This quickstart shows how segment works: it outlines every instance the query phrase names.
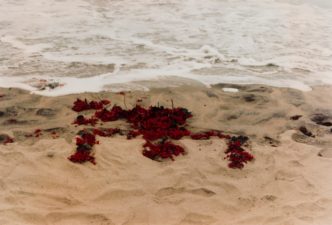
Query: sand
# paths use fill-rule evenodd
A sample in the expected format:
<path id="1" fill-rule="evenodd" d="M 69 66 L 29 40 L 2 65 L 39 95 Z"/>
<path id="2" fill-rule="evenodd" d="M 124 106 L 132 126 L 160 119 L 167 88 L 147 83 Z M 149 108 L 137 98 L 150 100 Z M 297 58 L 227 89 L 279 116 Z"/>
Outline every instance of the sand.
<path id="1" fill-rule="evenodd" d="M 63 96 L 51 98 L 33 95 L 19 89 L 0 89 L 0 134 L 7 134 L 14 138 L 16 142 L 0 146 L 0 225 L 85 225 L 89 224 L 104 225 L 190 225 L 225 225 L 276 224 L 280 225 L 317 224 L 327 225 L 332 223 L 332 136 L 331 127 L 319 125 L 310 120 L 313 115 L 319 113 L 324 114 L 332 123 L 331 86 L 315 87 L 311 92 L 303 92 L 291 89 L 254 85 L 243 86 L 220 84 L 211 88 L 199 87 L 159 88 L 147 92 L 139 91 L 126 93 L 126 104 L 128 108 L 135 105 L 137 99 L 142 99 L 142 105 L 164 105 L 170 107 L 172 99 L 175 105 L 188 108 L 195 116 L 189 120 L 189 127 L 193 130 L 218 129 L 231 134 L 247 135 L 251 138 L 249 150 L 255 157 L 255 161 L 249 163 L 241 170 L 228 168 L 224 153 L 226 145 L 223 140 L 215 139 L 200 141 L 184 138 L 176 143 L 185 147 L 187 155 L 176 157 L 175 161 L 167 160 L 163 162 L 152 161 L 141 154 L 143 139 L 128 140 L 123 136 L 108 138 L 97 137 L 101 144 L 95 146 L 96 166 L 90 163 L 74 164 L 66 158 L 75 151 L 75 133 L 82 127 L 75 127 L 72 123 L 77 114 L 70 109 L 76 97 L 92 99 L 109 98 L 114 103 L 124 107 L 123 95 L 107 92 Z M 304 126 L 316 137 L 308 137 L 299 131 L 300 126 Z M 42 129 L 41 137 L 26 137 L 37 129 Z M 222 88 L 237 88 L 239 92 L 225 92 Z M 125 123 L 117 122 L 106 125 L 126 127 Z M 299 120 L 290 120 L 293 115 L 303 115 Z"/>

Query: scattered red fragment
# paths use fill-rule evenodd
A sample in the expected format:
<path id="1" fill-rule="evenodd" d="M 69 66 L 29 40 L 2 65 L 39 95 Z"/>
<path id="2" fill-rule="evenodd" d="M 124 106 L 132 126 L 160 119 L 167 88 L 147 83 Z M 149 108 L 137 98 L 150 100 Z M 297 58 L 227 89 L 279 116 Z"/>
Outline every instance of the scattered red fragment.
<path id="1" fill-rule="evenodd" d="M 99 119 L 104 122 L 115 121 L 123 117 L 123 114 L 124 110 L 122 110 L 122 108 L 118 106 L 113 106 L 111 110 L 103 109 L 100 111 L 95 112 L 95 117 Z"/>
<path id="2" fill-rule="evenodd" d="M 88 119 L 83 116 L 84 115 L 79 115 L 73 123 L 73 124 L 82 125 L 86 125 L 91 124 L 89 125 L 95 126 L 98 120 L 97 118 L 93 117 Z"/>
<path id="3" fill-rule="evenodd" d="M 236 137 L 234 136 L 229 140 L 228 145 L 228 147 L 226 151 L 226 156 L 230 161 L 231 162 L 227 165 L 231 168 L 236 169 L 234 168 L 241 169 L 244 167 L 244 164 L 254 159 L 253 155 L 243 149 L 242 146 L 243 145 L 248 141 L 248 137 L 244 136 L 240 136 Z"/>
<path id="4" fill-rule="evenodd" d="M 91 156 L 89 151 L 77 151 L 67 159 L 71 160 L 70 161 L 77 163 L 83 163 L 88 161 L 94 164 L 96 164 L 95 159 L 93 156 Z"/>
<path id="5" fill-rule="evenodd" d="M 230 136 L 228 135 L 223 134 L 223 132 L 221 131 L 215 130 L 211 130 L 209 131 L 198 133 L 192 134 L 191 137 L 192 139 L 197 140 L 203 140 L 210 139 L 210 137 L 218 137 L 224 139 L 230 139 Z"/>
<path id="6" fill-rule="evenodd" d="M 234 168 L 241 169 L 245 166 L 243 165 L 249 161 L 252 161 L 254 158 L 251 154 L 245 151 L 236 150 L 234 149 L 228 153 L 226 157 L 230 160 L 230 163 L 227 165 L 231 168 Z"/>
<path id="7" fill-rule="evenodd" d="M 34 136 L 36 137 L 40 137 L 38 136 L 42 135 L 41 131 L 42 133 L 41 129 L 37 129 L 34 131 Z"/>
<path id="8" fill-rule="evenodd" d="M 116 134 L 120 133 L 120 129 L 116 128 L 115 129 L 109 128 L 107 129 L 95 129 L 93 130 L 93 134 L 96 135 L 104 137 L 110 137 Z"/>
<path id="9" fill-rule="evenodd" d="M 106 100 L 101 100 L 100 102 L 96 101 L 92 101 L 88 102 L 85 98 L 84 100 L 77 99 L 74 103 L 74 107 L 73 105 L 72 110 L 76 111 L 77 112 L 81 112 L 81 111 L 93 109 L 96 110 L 102 109 L 104 105 L 106 105 L 110 104 L 110 101 Z"/>
<path id="10" fill-rule="evenodd" d="M 0 144 L 6 145 L 7 144 L 15 142 L 13 141 L 15 140 L 8 135 L 6 134 L 0 134 Z"/>
<path id="11" fill-rule="evenodd" d="M 146 109 L 138 105 L 128 111 L 118 106 L 114 106 L 109 110 L 103 107 L 111 101 L 105 100 L 97 102 L 77 99 L 74 104 L 73 110 L 78 112 L 90 109 L 95 109 L 96 111 L 92 117 L 88 119 L 81 115 L 76 118 L 74 124 L 81 125 L 85 125 L 90 124 L 94 126 L 99 119 L 103 122 L 115 121 L 121 119 L 131 124 L 131 129 L 126 132 L 128 140 L 141 135 L 146 141 L 142 154 L 147 157 L 154 160 L 170 159 L 174 161 L 174 157 L 186 153 L 182 147 L 171 142 L 170 140 L 178 140 L 186 136 L 190 137 L 195 140 L 199 140 L 210 139 L 210 137 L 216 137 L 228 140 L 228 147 L 226 151 L 226 158 L 230 159 L 229 168 L 243 168 L 245 163 L 254 159 L 252 155 L 244 150 L 242 147 L 247 141 L 248 137 L 243 136 L 233 137 L 226 135 L 221 131 L 213 130 L 197 133 L 193 133 L 186 128 L 187 119 L 192 117 L 191 112 L 184 108 L 168 108 L 152 106 Z M 122 135 L 124 133 L 120 129 L 104 128 L 101 128 L 88 131 L 82 129 L 78 134 L 76 141 L 76 153 L 69 157 L 70 161 L 82 163 L 88 161 L 95 164 L 95 160 L 91 153 L 93 146 L 100 143 L 96 140 L 96 136 L 109 137 L 118 134 Z M 119 95 L 125 95 L 125 92 L 120 92 Z"/>
<path id="12" fill-rule="evenodd" d="M 142 146 L 144 147 L 143 154 L 145 156 L 151 159 L 156 160 L 160 159 L 160 158 L 164 159 L 169 158 L 173 160 L 174 160 L 173 156 L 177 156 L 185 153 L 184 149 L 181 146 L 173 144 L 173 143 L 169 141 L 165 142 L 161 142 L 157 144 L 152 144 L 152 143 L 148 141 Z"/>

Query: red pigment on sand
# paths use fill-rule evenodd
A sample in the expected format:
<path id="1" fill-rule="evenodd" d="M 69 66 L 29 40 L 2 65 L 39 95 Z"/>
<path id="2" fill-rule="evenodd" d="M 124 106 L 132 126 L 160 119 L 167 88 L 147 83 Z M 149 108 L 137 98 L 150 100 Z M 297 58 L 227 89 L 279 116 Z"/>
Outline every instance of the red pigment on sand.
<path id="1" fill-rule="evenodd" d="M 228 143 L 228 147 L 226 151 L 226 156 L 230 161 L 231 162 L 227 165 L 231 168 L 236 168 L 241 169 L 245 166 L 243 165 L 249 161 L 251 161 L 255 158 L 250 153 L 245 151 L 241 146 L 244 144 L 248 141 L 248 137 L 244 136 L 240 136 L 236 137 L 231 137 Z"/>
<path id="2" fill-rule="evenodd" d="M 38 136 L 42 135 L 41 131 L 42 133 L 41 129 L 37 129 L 34 131 L 34 136 L 36 137 L 40 137 Z"/>
<path id="3" fill-rule="evenodd" d="M 2 135 L 3 140 L 1 141 L 3 145 L 10 144 L 8 143 L 13 143 L 14 141 L 14 139 L 7 135 Z"/>
<path id="4" fill-rule="evenodd" d="M 161 141 L 161 142 L 156 144 L 152 144 L 152 143 L 148 141 L 143 145 L 144 149 L 142 153 L 145 156 L 153 160 L 157 160 L 160 158 L 164 159 L 169 158 L 173 160 L 174 160 L 173 155 L 176 156 L 180 155 L 185 153 L 184 148 L 180 146 L 172 143 L 172 142 L 169 141 L 165 142 Z"/>
<path id="5" fill-rule="evenodd" d="M 73 111 L 79 112 L 87 110 L 91 110 L 92 109 L 97 110 L 101 109 L 106 105 L 110 104 L 111 102 L 107 100 L 102 100 L 98 102 L 99 101 L 92 101 L 88 102 L 86 99 L 82 100 L 78 99 L 74 102 L 74 106 L 72 108 Z"/>
<path id="6" fill-rule="evenodd" d="M 127 139 L 131 139 L 141 135 L 146 142 L 143 146 L 142 154 L 150 159 L 155 160 L 169 159 L 174 160 L 174 157 L 185 154 L 184 148 L 171 142 L 187 136 L 195 140 L 205 140 L 211 137 L 216 137 L 228 140 L 228 147 L 226 151 L 226 158 L 230 161 L 229 168 L 243 168 L 245 163 L 254 159 L 252 155 L 244 150 L 242 147 L 247 141 L 248 137 L 243 136 L 233 137 L 226 135 L 221 131 L 213 130 L 197 133 L 193 133 L 186 128 L 187 119 L 191 118 L 192 114 L 187 109 L 179 107 L 175 108 L 169 108 L 152 106 L 148 108 L 144 108 L 138 105 L 131 109 L 127 110 L 115 105 L 110 109 L 103 108 L 103 105 L 107 105 L 111 102 L 103 99 L 104 103 L 77 99 L 74 103 L 73 110 L 79 112 L 84 110 L 93 109 L 97 110 L 91 119 L 87 119 L 83 116 L 78 116 L 74 123 L 78 125 L 90 125 L 94 126 L 98 120 L 105 122 L 123 120 L 132 125 L 130 131 L 123 131 L 116 128 L 85 130 L 80 131 L 76 140 L 77 149 L 73 155 L 69 157 L 70 161 L 81 163 L 89 161 L 95 164 L 95 158 L 91 155 L 92 147 L 97 143 L 96 136 L 110 137 L 116 134 L 127 134 Z M 126 95 L 121 92 L 120 95 Z"/>

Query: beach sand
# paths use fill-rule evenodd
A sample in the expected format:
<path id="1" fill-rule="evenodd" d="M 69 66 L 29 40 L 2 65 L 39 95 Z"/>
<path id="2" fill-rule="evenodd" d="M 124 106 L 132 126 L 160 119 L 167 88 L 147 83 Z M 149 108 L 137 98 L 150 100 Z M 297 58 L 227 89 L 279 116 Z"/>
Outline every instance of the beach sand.
<path id="1" fill-rule="evenodd" d="M 324 114 L 326 121 L 332 122 L 332 86 L 314 87 L 312 91 L 306 92 L 285 88 L 276 88 L 259 85 L 233 85 L 219 84 L 210 88 L 185 86 L 174 88 L 165 88 L 153 89 L 147 92 L 139 91 L 125 93 L 126 107 L 123 95 L 109 92 L 91 93 L 53 97 L 34 95 L 20 89 L 0 89 L 0 134 L 6 134 L 14 138 L 14 143 L 0 144 L 0 225 L 86 225 L 90 224 L 103 225 L 230 225 L 273 224 L 277 225 L 320 224 L 325 225 L 332 224 L 332 135 L 331 126 L 320 125 L 311 120 L 315 114 Z M 214 129 L 222 130 L 230 134 L 250 136 L 250 147 L 248 151 L 255 156 L 255 160 L 246 164 L 242 170 L 229 168 L 225 155 L 226 143 L 222 140 L 213 137 L 209 140 L 192 140 L 186 137 L 176 142 L 185 147 L 186 154 L 175 158 L 175 161 L 168 160 L 161 162 L 151 160 L 142 155 L 143 138 L 127 140 L 125 136 L 117 136 L 109 138 L 98 137 L 100 143 L 93 148 L 97 165 L 91 163 L 77 164 L 70 162 L 67 158 L 75 151 L 75 134 L 83 127 L 75 127 L 72 123 L 78 114 L 70 109 L 77 97 L 95 100 L 107 98 L 119 106 L 132 108 L 140 98 L 142 106 L 159 105 L 171 107 L 171 100 L 177 106 L 188 108 L 195 116 L 188 121 L 188 127 L 195 131 Z M 125 122 L 111 122 L 103 125 L 109 127 L 126 127 Z M 316 137 L 309 137 L 298 130 L 303 126 Z M 225 92 L 222 88 L 237 88 L 239 92 Z M 36 138 L 33 132 L 37 129 L 41 129 L 41 135 Z M 303 115 L 297 121 L 289 118 L 295 115 Z"/>

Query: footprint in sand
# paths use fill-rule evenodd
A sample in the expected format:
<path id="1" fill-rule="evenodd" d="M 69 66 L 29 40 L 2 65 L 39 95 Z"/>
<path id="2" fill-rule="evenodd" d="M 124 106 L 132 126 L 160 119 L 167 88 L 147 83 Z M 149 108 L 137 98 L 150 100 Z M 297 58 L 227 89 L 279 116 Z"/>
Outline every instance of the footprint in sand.
<path id="1" fill-rule="evenodd" d="M 318 156 L 326 158 L 332 158 L 332 148 L 327 148 L 329 149 L 323 149 L 319 151 Z"/>
<path id="2" fill-rule="evenodd" d="M 216 194 L 216 193 L 208 189 L 204 188 L 191 189 L 187 189 L 183 187 L 179 188 L 167 187 L 165 188 L 161 188 L 155 195 L 156 197 L 155 201 L 158 202 L 166 202 L 174 204 L 178 204 L 184 201 L 185 199 L 186 194 L 194 195 L 199 196 L 206 197 L 210 197 Z"/>
<path id="3" fill-rule="evenodd" d="M 184 218 L 179 224 L 184 225 L 208 225 L 213 223 L 217 221 L 214 217 L 207 215 L 195 213 L 188 213 Z"/>
<path id="4" fill-rule="evenodd" d="M 46 108 L 41 108 L 36 111 L 36 115 L 46 117 L 51 117 L 56 115 L 56 111 L 54 109 Z"/>

